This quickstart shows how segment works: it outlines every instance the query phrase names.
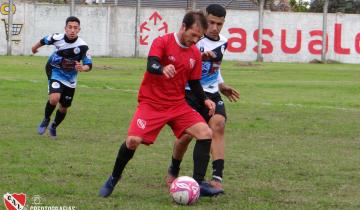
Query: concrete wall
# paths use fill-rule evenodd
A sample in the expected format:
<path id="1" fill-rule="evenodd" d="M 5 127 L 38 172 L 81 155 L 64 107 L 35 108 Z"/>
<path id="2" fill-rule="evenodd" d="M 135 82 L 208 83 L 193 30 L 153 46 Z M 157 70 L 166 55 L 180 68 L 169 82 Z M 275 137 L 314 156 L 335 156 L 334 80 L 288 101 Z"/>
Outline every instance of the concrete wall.
<path id="1" fill-rule="evenodd" d="M 81 25 L 82 29 L 80 35 L 88 44 L 94 56 L 133 56 L 135 52 L 135 30 L 138 26 L 140 30 L 139 51 L 141 56 L 146 56 L 152 41 L 156 37 L 167 32 L 177 32 L 186 9 L 141 8 L 139 25 L 135 27 L 135 8 L 107 6 L 94 6 L 78 5 L 74 14 L 81 19 Z M 308 13 L 290 13 L 272 12 L 266 11 L 264 18 L 264 41 L 263 52 L 265 61 L 298 62 L 307 62 L 313 59 L 320 59 L 321 44 L 322 14 Z M 45 35 L 64 31 L 65 20 L 71 10 L 67 5 L 38 4 L 16 3 L 16 12 L 14 16 L 14 24 L 23 24 L 21 33 L 12 38 L 19 41 L 13 41 L 13 55 L 31 55 L 31 46 Z M 360 51 L 360 23 L 360 15 L 328 14 L 328 58 L 346 63 L 360 63 L 359 57 Z M 247 61 L 256 59 L 256 41 L 255 32 L 258 26 L 258 13 L 254 11 L 247 11 L 229 10 L 223 30 L 223 34 L 229 39 L 229 46 L 225 59 Z M 6 55 L 6 40 L 4 22 L 0 22 L 0 55 Z M 54 48 L 46 46 L 40 49 L 39 55 L 48 55 Z M 2 11 L 0 18 L 7 20 L 7 15 Z M 0 0 L 0 5 L 4 4 L 5 0 Z"/>

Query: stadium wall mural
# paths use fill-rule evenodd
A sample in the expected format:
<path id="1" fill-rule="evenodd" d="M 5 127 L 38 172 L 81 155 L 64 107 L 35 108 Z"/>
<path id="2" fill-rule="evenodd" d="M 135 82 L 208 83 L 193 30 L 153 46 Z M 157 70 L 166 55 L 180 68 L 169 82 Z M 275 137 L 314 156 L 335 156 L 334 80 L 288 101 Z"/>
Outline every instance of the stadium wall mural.
<path id="1" fill-rule="evenodd" d="M 187 9 L 165 8 L 140 8 L 139 24 L 135 26 L 136 20 L 136 7 L 76 5 L 75 14 L 80 18 L 82 28 L 80 34 L 87 42 L 94 56 L 130 57 L 135 55 L 135 41 L 139 42 L 139 56 L 146 56 L 151 45 L 153 39 L 166 33 L 175 32 L 180 28 L 181 19 Z M 314 59 L 321 59 L 322 31 L 322 14 L 314 13 L 271 12 L 266 10 L 264 16 L 263 44 L 262 49 L 264 56 L 264 61 L 281 62 L 308 62 Z M 22 25 L 18 35 L 13 37 L 20 41 L 13 46 L 13 55 L 31 55 L 31 45 L 49 33 L 63 32 L 65 24 L 63 20 L 69 15 L 69 6 L 52 4 L 38 4 L 18 2 L 16 6 L 16 10 L 13 23 Z M 228 50 L 223 59 L 232 60 L 249 61 L 256 60 L 257 42 L 258 12 L 245 10 L 229 10 L 223 30 L 223 35 L 228 38 Z M 360 15 L 335 13 L 328 15 L 327 48 L 327 58 L 345 63 L 360 63 L 360 25 L 355 23 L 360 22 Z M 1 19 L 4 19 L 0 28 L 0 55 L 6 54 L 6 35 L 5 26 L 7 19 L 6 6 L 2 6 Z M 38 55 L 47 55 L 54 49 L 45 46 Z M 139 29 L 139 36 L 135 39 L 135 29 Z M 7 1 L 0 1 L 1 6 Z"/>

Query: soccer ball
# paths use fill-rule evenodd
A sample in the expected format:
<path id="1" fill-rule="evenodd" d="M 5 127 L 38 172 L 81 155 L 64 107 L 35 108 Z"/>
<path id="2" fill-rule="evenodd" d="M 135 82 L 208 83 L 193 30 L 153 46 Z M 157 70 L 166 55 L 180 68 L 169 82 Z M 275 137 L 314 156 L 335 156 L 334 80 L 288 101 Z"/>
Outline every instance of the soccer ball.
<path id="1" fill-rule="evenodd" d="M 198 200 L 200 193 L 200 188 L 198 184 L 193 178 L 186 176 L 182 176 L 177 178 L 172 182 L 170 189 L 170 194 L 174 201 L 179 204 L 184 205 L 190 205 L 194 203 Z"/>

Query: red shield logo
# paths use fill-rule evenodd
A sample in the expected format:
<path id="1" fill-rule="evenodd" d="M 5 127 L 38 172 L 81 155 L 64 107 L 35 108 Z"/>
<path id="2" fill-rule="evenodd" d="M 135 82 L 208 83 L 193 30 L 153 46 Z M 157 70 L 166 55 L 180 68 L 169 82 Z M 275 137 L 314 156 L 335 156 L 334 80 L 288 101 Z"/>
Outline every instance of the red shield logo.
<path id="1" fill-rule="evenodd" d="M 7 210 L 21 210 L 25 207 L 26 201 L 26 194 L 22 193 L 18 194 L 17 193 L 9 194 L 11 193 L 6 193 L 3 198 L 5 206 L 6 206 Z"/>

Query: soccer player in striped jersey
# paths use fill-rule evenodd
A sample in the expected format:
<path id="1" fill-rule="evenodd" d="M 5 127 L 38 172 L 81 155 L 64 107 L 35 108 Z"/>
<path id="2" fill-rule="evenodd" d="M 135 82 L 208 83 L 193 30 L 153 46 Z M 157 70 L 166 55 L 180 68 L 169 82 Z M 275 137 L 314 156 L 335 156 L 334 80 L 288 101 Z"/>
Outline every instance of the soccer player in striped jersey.
<path id="1" fill-rule="evenodd" d="M 45 45 L 54 45 L 56 49 L 50 56 L 45 68 L 48 79 L 48 86 L 49 98 L 46 104 L 44 117 L 38 128 L 38 132 L 40 135 L 44 134 L 49 125 L 49 128 L 49 133 L 52 138 L 57 138 L 56 129 L 65 117 L 68 109 L 71 105 L 74 95 L 77 82 L 77 76 L 79 72 L 86 72 L 91 70 L 92 66 L 92 62 L 91 57 L 88 52 L 89 49 L 87 45 L 78 35 L 80 31 L 80 21 L 77 17 L 71 16 L 66 19 L 65 32 L 64 34 L 58 34 L 58 33 L 46 36 L 38 42 L 32 47 L 32 53 L 37 53 L 39 48 Z M 58 103 L 59 105 L 54 121 L 50 125 L 50 118 Z"/>
<path id="2" fill-rule="evenodd" d="M 196 44 L 202 55 L 202 72 L 201 83 L 207 97 L 216 103 L 215 115 L 208 115 L 209 110 L 198 101 L 193 95 L 188 85 L 186 88 L 186 98 L 188 103 L 203 116 L 209 125 L 213 132 L 213 138 L 211 148 L 213 172 L 210 184 L 223 192 L 222 180 L 224 165 L 224 132 L 226 119 L 226 115 L 224 103 L 219 92 L 226 96 L 232 103 L 238 100 L 240 96 L 239 92 L 233 88 L 225 84 L 220 72 L 220 68 L 224 53 L 227 47 L 227 40 L 220 32 L 225 21 L 226 12 L 225 8 L 217 4 L 211 4 L 206 9 L 208 25 L 208 28 L 203 38 Z M 189 143 L 190 143 L 192 137 L 185 133 L 181 138 L 175 141 L 174 146 L 171 164 L 168 170 L 168 175 L 166 178 L 167 185 L 169 186 L 179 173 L 181 161 Z"/>

